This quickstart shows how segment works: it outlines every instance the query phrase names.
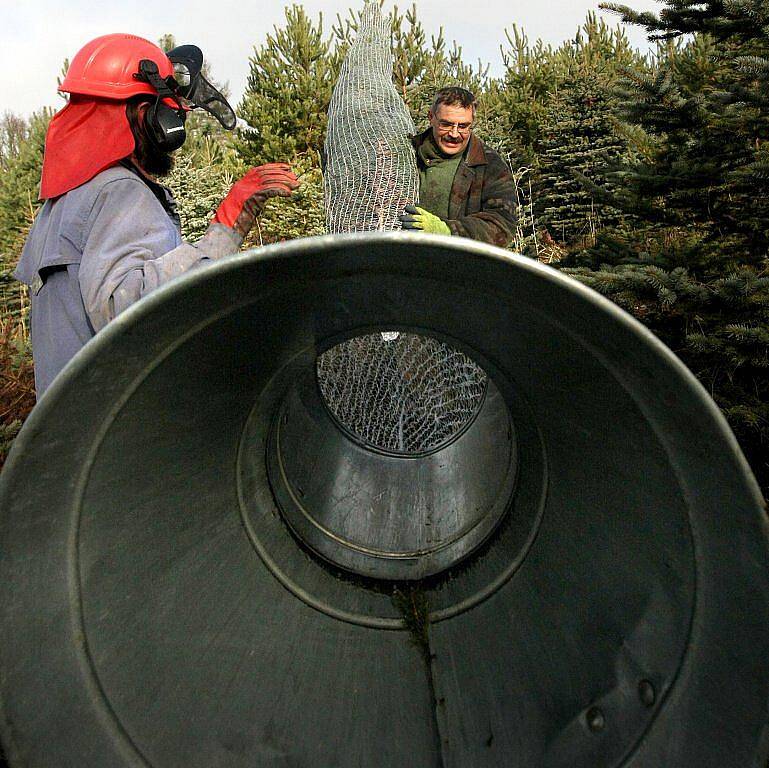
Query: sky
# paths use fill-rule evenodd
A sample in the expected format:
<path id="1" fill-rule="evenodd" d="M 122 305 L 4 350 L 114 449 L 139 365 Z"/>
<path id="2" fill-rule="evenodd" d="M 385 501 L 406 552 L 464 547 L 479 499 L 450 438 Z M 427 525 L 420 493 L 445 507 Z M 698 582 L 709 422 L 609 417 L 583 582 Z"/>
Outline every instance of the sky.
<path id="1" fill-rule="evenodd" d="M 37 0 L 31 2 L 0 0 L 0 16 L 3 20 L 0 37 L 0 113 L 11 112 L 25 116 L 45 106 L 62 107 L 64 102 L 56 95 L 56 80 L 65 58 L 70 58 L 90 39 L 112 32 L 130 32 L 154 41 L 167 32 L 175 35 L 177 43 L 193 43 L 202 48 L 216 81 L 228 83 L 234 107 L 244 92 L 248 71 L 248 59 L 276 24 L 282 24 L 284 3 L 268 3 L 245 0 L 155 0 L 151 3 L 141 0 Z M 480 4 L 445 0 L 419 0 L 416 11 L 428 34 L 436 34 L 441 26 L 449 45 L 453 39 L 462 47 L 465 62 L 482 61 L 491 65 L 490 75 L 499 75 L 503 71 L 499 47 L 506 42 L 505 33 L 515 22 L 533 42 L 536 38 L 555 45 L 573 36 L 589 10 L 597 10 L 597 3 L 578 0 L 485 0 Z M 301 4 L 314 20 L 322 12 L 327 31 L 338 14 L 346 16 L 349 9 L 362 7 L 362 0 L 307 0 Z M 661 4 L 655 0 L 624 0 L 636 10 L 659 10 Z M 642 29 L 628 28 L 629 37 L 635 46 L 645 50 L 649 47 Z M 600 12 L 613 26 L 619 20 L 611 14 Z M 399 4 L 401 10 L 412 5 L 408 0 Z M 385 11 L 392 9 L 393 3 L 386 2 Z"/>

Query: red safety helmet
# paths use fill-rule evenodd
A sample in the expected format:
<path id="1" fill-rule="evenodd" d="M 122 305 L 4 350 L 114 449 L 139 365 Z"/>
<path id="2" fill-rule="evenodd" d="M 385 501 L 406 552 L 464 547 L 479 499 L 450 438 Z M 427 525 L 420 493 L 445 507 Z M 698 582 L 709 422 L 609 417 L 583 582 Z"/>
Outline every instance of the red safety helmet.
<path id="1" fill-rule="evenodd" d="M 191 45 L 180 46 L 166 53 L 153 43 L 135 35 L 121 33 L 102 36 L 86 44 L 74 57 L 58 90 L 72 94 L 70 101 L 52 120 L 47 133 L 40 192 L 41 199 L 57 197 L 88 181 L 101 171 L 131 155 L 135 145 L 132 130 L 127 117 L 125 101 L 137 96 L 154 96 L 144 115 L 144 132 L 157 148 L 169 152 L 178 148 L 185 140 L 185 113 L 196 106 L 208 111 L 227 129 L 235 128 L 236 116 L 226 98 L 202 76 L 203 56 L 199 48 Z M 175 65 L 179 70 L 181 83 L 174 78 Z"/>
<path id="2" fill-rule="evenodd" d="M 163 79 L 174 76 L 174 67 L 166 54 L 155 44 L 143 38 L 129 34 L 120 33 L 101 36 L 89 42 L 75 55 L 59 88 L 63 92 L 107 99 L 125 100 L 140 94 L 157 95 L 157 90 L 148 82 L 136 79 L 133 74 L 140 72 L 140 61 L 151 60 L 157 65 L 159 77 Z"/>
<path id="3" fill-rule="evenodd" d="M 138 36 L 120 33 L 101 36 L 87 43 L 74 57 L 58 90 L 72 94 L 69 102 L 52 120 L 47 131 L 40 192 L 41 199 L 56 197 L 93 178 L 96 174 L 133 153 L 135 142 L 126 113 L 126 102 L 133 97 L 143 95 L 170 102 L 164 109 L 172 113 L 178 104 L 169 86 L 175 86 L 173 63 L 158 46 Z M 142 71 L 142 62 L 158 67 L 154 83 L 145 77 L 141 79 L 134 76 Z M 183 116 L 178 119 L 183 128 Z"/>

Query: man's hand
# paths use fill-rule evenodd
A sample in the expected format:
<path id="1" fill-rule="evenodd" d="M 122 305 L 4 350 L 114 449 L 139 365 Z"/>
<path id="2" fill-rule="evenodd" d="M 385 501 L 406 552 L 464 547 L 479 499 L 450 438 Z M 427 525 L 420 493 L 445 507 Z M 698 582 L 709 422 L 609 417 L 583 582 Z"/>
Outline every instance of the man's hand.
<path id="1" fill-rule="evenodd" d="M 277 196 L 287 197 L 301 185 L 287 163 L 272 163 L 253 168 L 235 183 L 218 208 L 212 222 L 222 224 L 235 230 L 244 239 L 265 206 L 267 199 Z"/>
<path id="2" fill-rule="evenodd" d="M 403 230 L 417 230 L 430 233 L 439 234 L 450 235 L 451 232 L 448 226 L 443 220 L 423 209 L 412 205 L 407 205 L 404 209 L 404 213 L 399 216 Z"/>

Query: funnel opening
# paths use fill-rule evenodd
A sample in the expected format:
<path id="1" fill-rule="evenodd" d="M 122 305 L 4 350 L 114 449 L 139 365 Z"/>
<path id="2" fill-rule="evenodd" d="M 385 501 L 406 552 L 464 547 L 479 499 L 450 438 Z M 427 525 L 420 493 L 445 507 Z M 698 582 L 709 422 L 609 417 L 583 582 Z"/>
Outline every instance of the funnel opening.
<path id="1" fill-rule="evenodd" d="M 364 447 L 403 456 L 416 456 L 439 450 L 467 429 L 479 412 L 486 393 L 488 379 L 483 369 L 468 356 L 446 343 L 424 335 L 394 331 L 383 331 L 354 337 L 327 349 L 317 360 L 317 378 L 323 401 L 338 426 Z"/>
<path id="2" fill-rule="evenodd" d="M 414 580 L 440 573 L 464 560 L 489 538 L 507 511 L 514 487 L 517 450 L 512 421 L 504 397 L 480 365 L 450 344 L 427 335 L 410 332 L 380 331 L 350 338 L 318 355 L 309 353 L 304 366 L 295 368 L 272 422 L 267 460 L 271 487 L 285 522 L 301 542 L 332 565 L 365 577 L 392 580 Z"/>

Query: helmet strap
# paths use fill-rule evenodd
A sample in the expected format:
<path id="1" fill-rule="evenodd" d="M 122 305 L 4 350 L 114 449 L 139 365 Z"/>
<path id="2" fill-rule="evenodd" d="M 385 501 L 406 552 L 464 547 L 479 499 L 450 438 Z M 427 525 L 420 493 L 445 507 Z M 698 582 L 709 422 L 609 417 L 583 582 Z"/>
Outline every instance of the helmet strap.
<path id="1" fill-rule="evenodd" d="M 171 88 L 167 80 L 160 77 L 157 64 L 153 60 L 144 59 L 140 61 L 140 70 L 133 75 L 134 79 L 149 83 L 157 91 L 159 99 L 170 98 L 174 100 L 181 112 L 184 111 L 178 96 L 174 89 Z"/>
<path id="2" fill-rule="evenodd" d="M 148 83 L 158 92 L 153 104 L 149 107 L 145 116 L 145 132 L 153 144 L 159 149 L 165 152 L 171 152 L 177 149 L 183 144 L 186 137 L 184 126 L 186 119 L 186 115 L 178 96 L 166 80 L 160 77 L 157 64 L 151 60 L 144 59 L 140 61 L 140 71 L 134 74 L 135 79 Z M 171 98 L 177 105 L 178 109 L 172 109 L 162 101 L 166 98 Z"/>

